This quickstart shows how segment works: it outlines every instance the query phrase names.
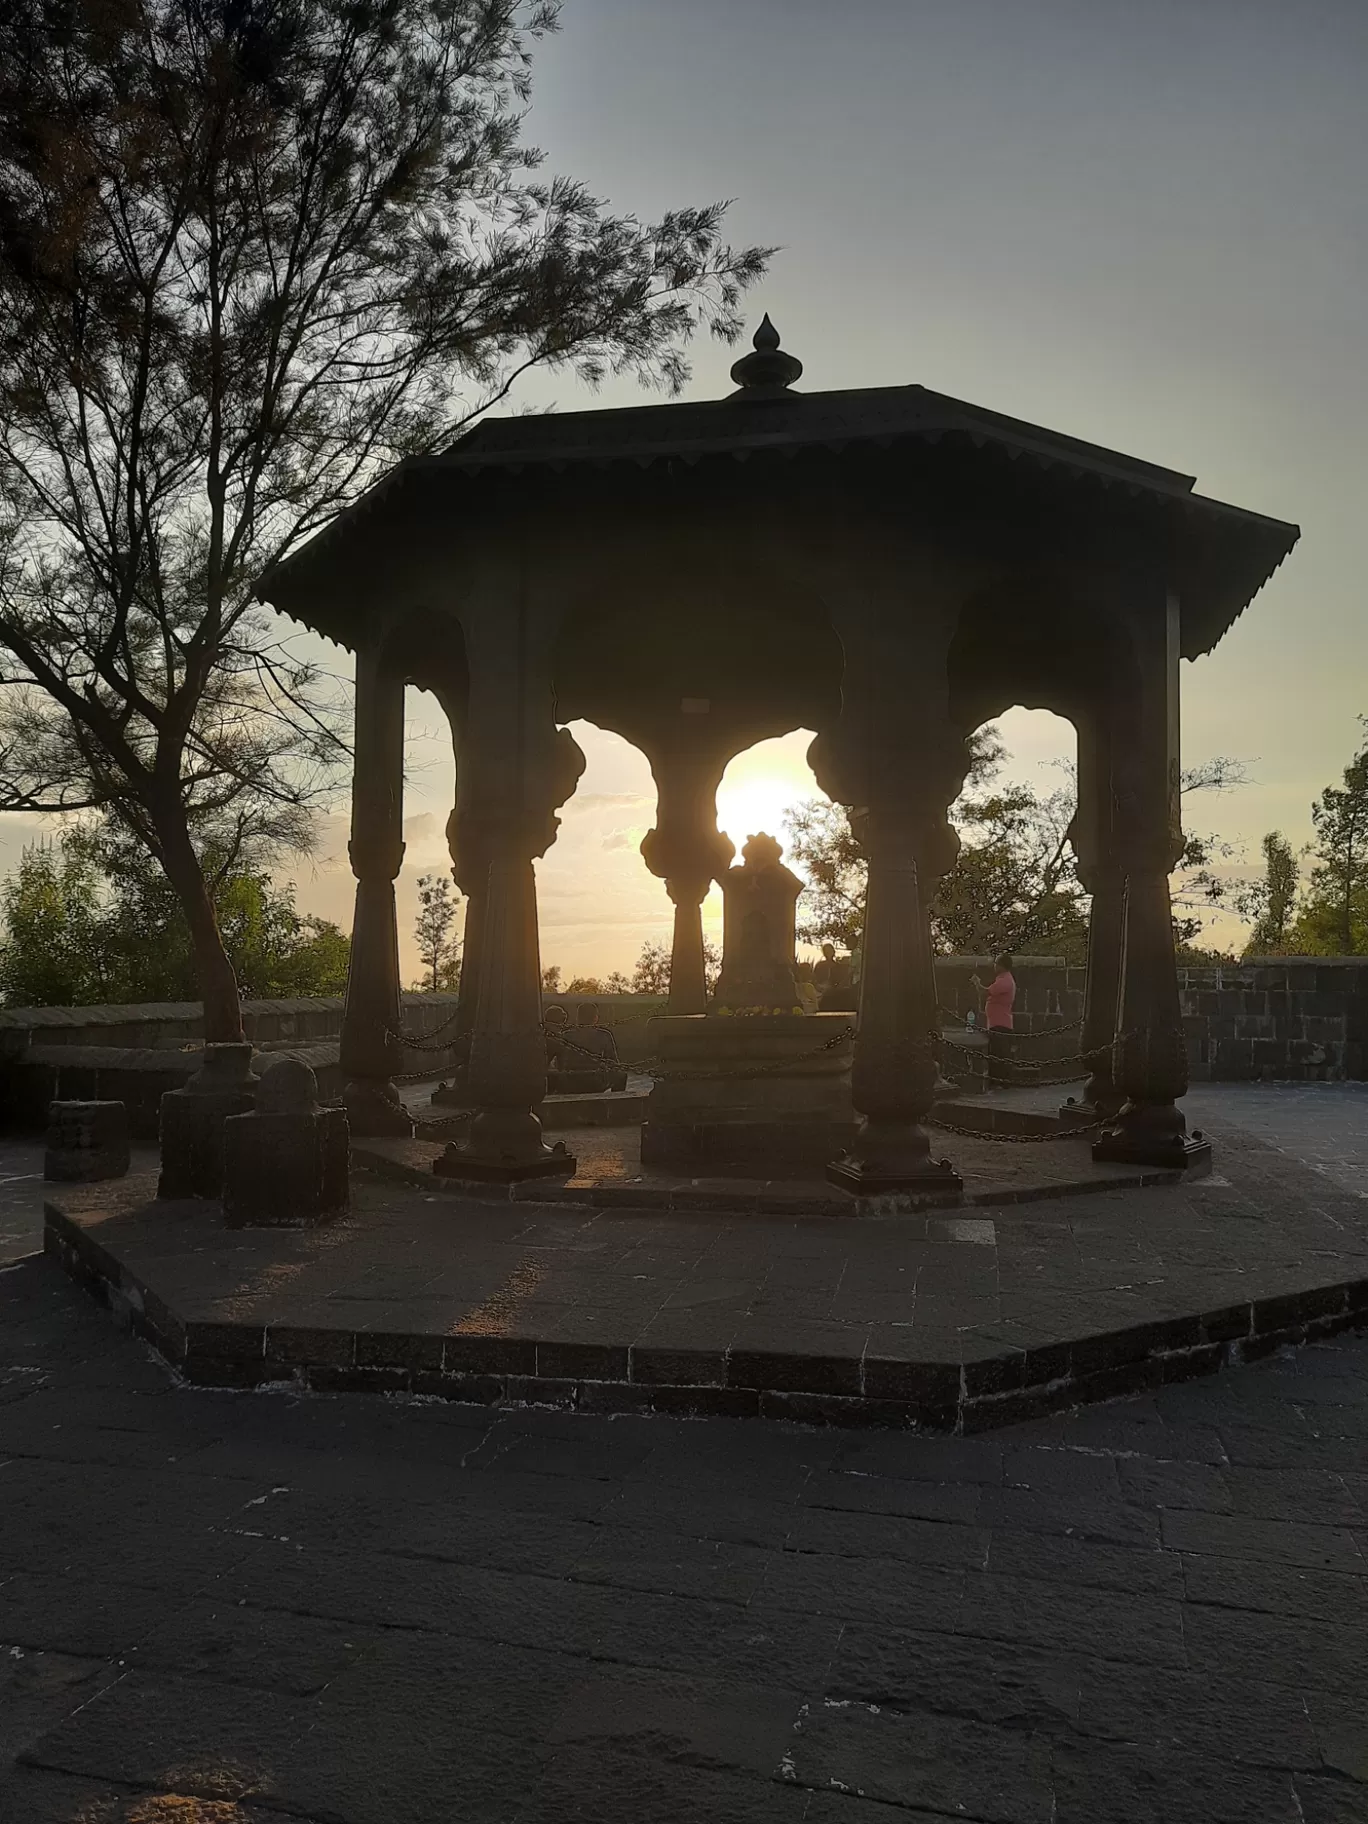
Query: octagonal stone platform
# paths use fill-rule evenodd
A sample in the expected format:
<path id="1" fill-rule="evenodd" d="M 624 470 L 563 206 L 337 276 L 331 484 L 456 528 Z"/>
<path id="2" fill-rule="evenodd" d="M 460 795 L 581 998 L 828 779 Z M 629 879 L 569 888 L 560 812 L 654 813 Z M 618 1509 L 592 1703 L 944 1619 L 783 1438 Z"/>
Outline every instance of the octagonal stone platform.
<path id="1" fill-rule="evenodd" d="M 747 1209 L 717 1207 L 717 1190 L 682 1183 L 653 1207 L 640 1207 L 641 1186 L 601 1187 L 573 1202 L 474 1199 L 436 1186 L 356 1175 L 351 1214 L 321 1231 L 228 1231 L 212 1202 L 156 1203 L 150 1178 L 56 1191 L 47 1205 L 46 1248 L 195 1384 L 375 1391 L 467 1401 L 547 1403 L 593 1410 L 772 1416 L 810 1421 L 973 1430 L 1226 1367 L 1286 1344 L 1368 1321 L 1368 1199 L 1237 1130 L 1218 1134 L 1218 1171 L 1205 1179 L 978 1202 L 970 1211 L 917 1211 L 855 1218 L 766 1207 L 763 1185 Z M 977 1144 L 959 1137 L 955 1161 L 972 1181 Z"/>

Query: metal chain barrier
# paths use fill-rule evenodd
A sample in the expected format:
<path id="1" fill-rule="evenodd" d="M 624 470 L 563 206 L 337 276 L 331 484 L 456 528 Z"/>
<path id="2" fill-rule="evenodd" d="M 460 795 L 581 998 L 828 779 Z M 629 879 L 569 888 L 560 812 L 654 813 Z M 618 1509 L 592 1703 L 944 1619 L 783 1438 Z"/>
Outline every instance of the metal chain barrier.
<path id="1" fill-rule="evenodd" d="M 401 1029 L 384 1028 L 384 1036 L 409 1048 L 421 1051 L 436 1051 L 450 1049 L 449 1043 L 436 1043 L 437 1038 L 456 1023 L 460 1011 L 458 1006 L 451 1016 L 431 1031 L 421 1034 L 409 1033 Z"/>
<path id="2" fill-rule="evenodd" d="M 991 1131 L 949 1123 L 931 1115 L 922 1118 L 924 1125 L 954 1134 L 992 1142 L 1014 1144 L 1044 1144 L 1069 1139 L 1086 1138 L 1096 1133 L 1103 1125 L 1101 1121 L 1048 1133 L 1034 1134 L 1011 1134 Z"/>

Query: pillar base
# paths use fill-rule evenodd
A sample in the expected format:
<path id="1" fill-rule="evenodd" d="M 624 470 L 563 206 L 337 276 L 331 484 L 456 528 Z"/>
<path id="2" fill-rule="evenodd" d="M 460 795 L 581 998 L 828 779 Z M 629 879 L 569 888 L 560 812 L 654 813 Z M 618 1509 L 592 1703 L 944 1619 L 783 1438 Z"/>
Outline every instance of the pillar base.
<path id="1" fill-rule="evenodd" d="M 502 1159 L 479 1154 L 462 1145 L 450 1143 L 443 1154 L 434 1161 L 432 1169 L 436 1175 L 482 1183 L 510 1184 L 543 1177 L 571 1177 L 577 1168 L 577 1160 L 561 1143 L 541 1149 L 540 1153 L 517 1159 Z"/>
<path id="2" fill-rule="evenodd" d="M 962 1180 L 948 1159 L 934 1160 L 930 1157 L 928 1136 L 919 1126 L 910 1124 L 892 1130 L 871 1131 L 868 1125 L 857 1137 L 851 1151 L 826 1165 L 826 1180 L 862 1198 L 896 1193 L 932 1197 L 941 1201 L 958 1202 L 962 1192 Z"/>
<path id="3" fill-rule="evenodd" d="M 1184 1170 L 1196 1167 L 1209 1169 L 1212 1147 L 1200 1132 L 1188 1135 L 1183 1115 L 1173 1104 L 1140 1104 L 1129 1102 L 1112 1118 L 1101 1136 L 1091 1147 L 1094 1161 L 1148 1166 L 1158 1169 Z"/>
<path id="4" fill-rule="evenodd" d="M 414 1124 L 391 1081 L 379 1079 L 357 1079 L 345 1083 L 342 1099 L 352 1137 L 413 1137 Z"/>
<path id="5" fill-rule="evenodd" d="M 1056 1116 L 1062 1124 L 1085 1129 L 1115 1120 L 1120 1104 L 1114 1102 L 1109 1105 L 1099 1105 L 1085 1097 L 1067 1098 L 1057 1107 Z"/>

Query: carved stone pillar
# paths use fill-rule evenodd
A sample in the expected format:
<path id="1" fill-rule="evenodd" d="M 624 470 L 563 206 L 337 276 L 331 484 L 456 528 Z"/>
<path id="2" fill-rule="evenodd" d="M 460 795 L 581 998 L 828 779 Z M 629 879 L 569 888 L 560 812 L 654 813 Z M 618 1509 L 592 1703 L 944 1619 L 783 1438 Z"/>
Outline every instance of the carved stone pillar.
<path id="1" fill-rule="evenodd" d="M 568 730 L 553 727 L 549 694 L 540 692 L 519 651 L 517 670 L 493 673 L 491 696 L 501 683 L 511 700 L 509 716 L 475 728 L 463 755 L 471 761 L 458 777 L 458 804 L 451 827 L 454 854 L 487 862 L 478 914 L 476 999 L 467 1072 L 468 1098 L 477 1110 L 466 1141 L 449 1146 L 433 1167 L 438 1174 L 481 1181 L 509 1182 L 574 1171 L 575 1161 L 564 1146 L 547 1147 L 536 1110 L 546 1091 L 546 1042 L 542 1027 L 541 982 L 534 859 L 547 852 L 559 823 L 553 812 L 572 793 L 585 761 Z"/>
<path id="2" fill-rule="evenodd" d="M 658 793 L 656 823 L 641 842 L 641 854 L 651 872 L 663 881 L 675 907 L 668 1014 L 703 1014 L 707 1004 L 701 908 L 713 882 L 727 868 L 735 852 L 733 843 L 716 828 L 716 791 L 729 754 L 704 753 L 642 742 L 650 757 Z"/>
<path id="3" fill-rule="evenodd" d="M 454 1040 L 464 1048 L 463 1064 L 468 1061 L 469 1038 L 474 1028 L 477 1006 L 485 906 L 491 857 L 471 841 L 470 837 L 461 838 L 458 813 L 454 809 L 445 827 L 454 880 L 465 901 L 465 917 L 462 940 L 460 985 L 456 1018 L 453 1027 Z"/>
<path id="4" fill-rule="evenodd" d="M 962 1183 L 948 1160 L 932 1160 L 929 1135 L 921 1124 L 932 1108 L 937 1086 L 936 995 L 927 920 L 915 856 L 929 841 L 925 830 L 919 831 L 902 803 L 887 801 L 872 807 L 858 820 L 857 832 L 869 862 L 861 975 L 859 1021 L 852 1072 L 852 1101 L 861 1121 L 851 1153 L 827 1166 L 830 1180 L 863 1196 L 902 1191 L 957 1195 Z"/>
<path id="5" fill-rule="evenodd" d="M 1110 719 L 1097 706 L 1079 721 L 1078 807 L 1070 828 L 1070 838 L 1079 862 L 1079 878 L 1091 897 L 1083 1017 L 1078 1050 L 1091 1071 L 1080 1102 L 1063 1104 L 1062 1114 L 1103 1119 L 1114 1115 L 1124 1099 L 1112 1077 L 1113 1048 L 1118 1016 L 1125 876 L 1118 858 L 1114 822 L 1115 796 Z"/>
<path id="6" fill-rule="evenodd" d="M 958 838 L 945 819 L 967 767 L 966 745 L 947 720 L 944 645 L 929 637 L 916 652 L 906 650 L 903 619 L 881 598 L 849 629 L 841 722 L 814 741 L 809 757 L 823 790 L 851 808 L 852 825 L 869 861 L 857 1030 L 851 1096 L 861 1123 L 850 1153 L 828 1165 L 828 1179 L 858 1194 L 908 1193 L 940 1201 L 957 1201 L 962 1183 L 949 1161 L 933 1159 L 924 1120 L 933 1106 L 938 1076 L 937 1001 L 929 933 L 928 901 L 958 852 Z"/>
<path id="7" fill-rule="evenodd" d="M 1112 1061 L 1112 1081 L 1124 1101 L 1092 1149 L 1095 1159 L 1180 1168 L 1209 1161 L 1210 1144 L 1190 1137 L 1178 1102 L 1188 1089 L 1188 1069 L 1177 982 L 1169 878 L 1182 847 L 1177 701 L 1178 685 L 1178 603 L 1169 593 L 1165 617 L 1147 620 L 1137 641 L 1140 662 L 1131 684 L 1132 702 L 1122 704 L 1122 723 L 1130 722 L 1135 737 L 1116 749 L 1116 855 L 1124 874 L 1119 1006 Z"/>
<path id="8" fill-rule="evenodd" d="M 410 1136 L 414 1128 L 392 1080 L 402 1067 L 400 984 L 394 885 L 403 860 L 402 819 L 404 725 L 404 681 L 402 675 L 385 667 L 376 651 L 359 652 L 356 669 L 353 796 L 349 857 L 357 885 L 353 930 L 340 1046 L 343 1098 L 353 1136 Z"/>
<path id="9" fill-rule="evenodd" d="M 1114 1116 L 1124 1098 L 1113 1079 L 1113 1059 L 1118 1010 L 1124 907 L 1124 876 L 1119 866 L 1108 864 L 1085 870 L 1080 866 L 1080 879 L 1091 895 L 1083 1017 L 1079 1050 L 1090 1071 L 1081 1100 L 1084 1109 L 1094 1111 L 1097 1118 Z M 1077 1115 L 1078 1105 L 1065 1105 L 1065 1113 Z"/>

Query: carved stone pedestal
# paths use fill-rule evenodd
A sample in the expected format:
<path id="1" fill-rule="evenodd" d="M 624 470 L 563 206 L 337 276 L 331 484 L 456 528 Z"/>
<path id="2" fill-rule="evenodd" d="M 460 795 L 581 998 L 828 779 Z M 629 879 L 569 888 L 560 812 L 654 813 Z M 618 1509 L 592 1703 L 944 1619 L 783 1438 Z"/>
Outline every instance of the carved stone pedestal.
<path id="1" fill-rule="evenodd" d="M 160 1128 L 161 1169 L 158 1187 L 159 1198 L 199 1197 L 218 1198 L 223 1188 L 223 1127 L 229 1117 L 250 1112 L 254 1108 L 257 1079 L 251 1069 L 252 1047 L 246 1043 L 206 1044 L 202 1067 L 181 1090 L 167 1092 L 161 1099 Z"/>
<path id="2" fill-rule="evenodd" d="M 1183 1115 L 1171 1104 L 1136 1104 L 1126 1103 L 1105 1129 L 1092 1148 L 1093 1160 L 1174 1169 L 1210 1166 L 1212 1145 L 1199 1132 L 1186 1133 Z"/>
<path id="3" fill-rule="evenodd" d="M 94 1182 L 121 1177 L 128 1172 L 130 1161 L 127 1106 L 120 1100 L 55 1101 L 49 1105 L 44 1171 L 45 1180 L 55 1182 Z"/>
<path id="4" fill-rule="evenodd" d="M 664 1066 L 648 1099 L 641 1143 L 642 1163 L 695 1170 L 708 1176 L 736 1172 L 784 1179 L 822 1168 L 831 1156 L 849 1146 L 856 1130 L 850 1092 L 853 1023 L 841 1013 L 809 1016 L 668 1016 L 651 1022 L 651 1047 Z"/>
<path id="5" fill-rule="evenodd" d="M 500 1110 L 476 1115 L 465 1142 L 449 1144 L 433 1165 L 434 1174 L 474 1182 L 509 1184 L 542 1177 L 567 1177 L 575 1172 L 578 1162 L 561 1141 L 548 1148 L 543 1139 L 541 1120 L 534 1114 Z"/>
<path id="6" fill-rule="evenodd" d="M 346 1212 L 349 1205 L 349 1136 L 347 1116 L 342 1109 L 319 1107 L 314 1071 L 298 1059 L 280 1059 L 263 1073 L 256 1091 L 254 1111 L 229 1117 L 224 1123 L 224 1215 L 228 1227 L 282 1226 L 303 1227 L 320 1225 Z"/>
<path id="7" fill-rule="evenodd" d="M 896 1195 L 912 1201 L 958 1203 L 962 1195 L 962 1181 L 949 1159 L 932 1159 L 927 1133 L 916 1122 L 875 1122 L 867 1118 L 855 1137 L 848 1153 L 826 1165 L 827 1180 L 861 1198 Z"/>

